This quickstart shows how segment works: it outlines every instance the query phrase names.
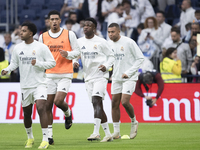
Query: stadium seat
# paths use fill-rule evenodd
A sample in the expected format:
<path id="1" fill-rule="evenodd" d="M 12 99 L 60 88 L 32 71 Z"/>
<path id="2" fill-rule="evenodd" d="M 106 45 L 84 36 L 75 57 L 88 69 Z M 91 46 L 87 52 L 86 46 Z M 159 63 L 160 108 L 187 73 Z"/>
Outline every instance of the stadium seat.
<path id="1" fill-rule="evenodd" d="M 5 10 L 6 8 L 6 0 L 0 0 L 0 10 Z"/>
<path id="2" fill-rule="evenodd" d="M 21 13 L 22 10 L 27 8 L 27 7 L 26 3 L 27 5 L 26 0 L 18 0 L 17 3 L 18 13 Z M 15 1 L 14 3 L 14 8 L 15 6 Z"/>
<path id="3" fill-rule="evenodd" d="M 36 12 L 40 12 L 43 8 L 43 6 L 45 3 L 45 1 L 43 0 L 31 0 L 30 5 L 29 3 L 28 8 L 36 11 Z"/>
<path id="4" fill-rule="evenodd" d="M 57 1 L 53 0 L 49 0 L 49 1 L 46 6 L 48 8 L 46 9 L 51 9 L 60 11 L 64 3 L 64 1 L 62 0 L 55 0 Z"/>
<path id="5" fill-rule="evenodd" d="M 42 9 L 40 13 L 37 13 L 37 17 L 41 19 L 42 22 L 45 18 L 46 16 L 47 18 L 48 14 L 52 9 L 43 9 L 43 11 Z"/>
<path id="6" fill-rule="evenodd" d="M 40 19 L 36 20 L 30 21 L 35 24 L 37 28 L 37 32 L 39 32 L 43 29 L 43 25 Z"/>
<path id="7" fill-rule="evenodd" d="M 172 25 L 174 19 L 181 17 L 180 16 L 180 12 L 181 12 L 178 6 L 176 5 L 170 5 L 166 6 L 165 10 L 165 14 L 166 22 L 171 25 Z"/>
<path id="8" fill-rule="evenodd" d="M 36 19 L 35 10 L 30 10 L 28 9 L 26 10 L 27 9 L 23 10 L 22 11 L 19 15 L 20 24 L 21 23 L 23 23 L 25 21 L 30 21 Z"/>

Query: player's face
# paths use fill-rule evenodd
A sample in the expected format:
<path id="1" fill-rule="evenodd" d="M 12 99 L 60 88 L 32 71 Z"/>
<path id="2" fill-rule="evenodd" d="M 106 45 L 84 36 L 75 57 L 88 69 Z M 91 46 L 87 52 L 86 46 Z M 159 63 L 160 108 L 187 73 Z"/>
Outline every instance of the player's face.
<path id="1" fill-rule="evenodd" d="M 27 26 L 22 26 L 20 34 L 21 40 L 25 40 L 24 41 L 31 37 L 32 37 L 32 33 L 28 28 Z"/>
<path id="2" fill-rule="evenodd" d="M 108 35 L 111 40 L 115 42 L 119 40 L 118 39 L 120 38 L 120 30 L 118 28 L 114 27 L 109 27 L 108 30 Z"/>
<path id="3" fill-rule="evenodd" d="M 93 35 L 95 32 L 95 28 L 94 24 L 90 21 L 85 21 L 84 24 L 83 28 L 84 32 L 85 35 L 88 36 Z"/>
<path id="4" fill-rule="evenodd" d="M 59 31 L 60 27 L 61 20 L 59 16 L 60 15 L 55 15 L 57 14 L 53 15 L 50 15 L 49 21 L 51 30 L 53 31 L 51 32 L 55 32 Z"/>

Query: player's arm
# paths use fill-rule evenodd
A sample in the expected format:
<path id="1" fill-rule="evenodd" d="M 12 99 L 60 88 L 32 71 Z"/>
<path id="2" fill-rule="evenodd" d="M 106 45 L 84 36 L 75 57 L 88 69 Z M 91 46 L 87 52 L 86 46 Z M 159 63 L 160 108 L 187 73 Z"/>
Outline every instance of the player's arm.
<path id="1" fill-rule="evenodd" d="M 130 68 L 126 71 L 123 73 L 125 74 L 130 78 L 132 76 L 137 72 L 138 72 L 138 70 L 142 64 L 144 60 L 144 57 L 141 51 L 137 45 L 133 40 L 131 43 L 129 41 L 129 48 L 131 49 L 132 55 L 132 59 L 134 60 L 135 58 L 135 61 L 132 67 Z"/>
<path id="2" fill-rule="evenodd" d="M 155 79 L 157 83 L 158 87 L 156 99 L 158 99 L 161 95 L 164 89 L 164 82 L 160 74 L 161 73 L 157 73 L 155 77 Z"/>
<path id="3" fill-rule="evenodd" d="M 100 48 L 103 54 L 104 53 L 107 57 L 107 61 L 103 64 L 102 64 L 103 66 L 99 66 L 99 67 L 103 69 L 103 68 L 104 65 L 106 69 L 107 72 L 113 65 L 115 60 L 114 52 L 113 48 L 109 45 L 107 41 L 106 41 L 101 43 Z"/>
<path id="4" fill-rule="evenodd" d="M 42 56 L 44 59 L 44 61 L 40 61 L 36 59 L 35 61 L 37 62 L 33 65 L 42 69 L 49 69 L 55 67 L 56 63 L 52 54 L 47 46 L 43 44 L 43 48 L 42 46 L 43 50 Z"/>
<path id="5" fill-rule="evenodd" d="M 79 47 L 77 39 L 75 33 L 73 31 L 69 31 L 69 37 L 70 43 L 72 50 L 73 51 L 65 51 L 60 49 L 60 54 L 67 59 L 71 60 L 77 58 L 79 55 L 80 57 L 80 47 Z"/>
<path id="6" fill-rule="evenodd" d="M 145 97 L 143 93 L 141 88 L 141 84 L 142 84 L 140 80 L 138 78 L 138 81 L 136 83 L 135 94 L 136 94 L 141 97 Z"/>

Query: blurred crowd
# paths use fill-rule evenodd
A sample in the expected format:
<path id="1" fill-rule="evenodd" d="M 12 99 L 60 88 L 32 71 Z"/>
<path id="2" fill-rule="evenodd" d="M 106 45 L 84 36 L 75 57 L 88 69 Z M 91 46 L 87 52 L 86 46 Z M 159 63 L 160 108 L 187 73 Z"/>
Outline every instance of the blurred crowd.
<path id="1" fill-rule="evenodd" d="M 197 38 L 200 33 L 200 4 L 196 4 L 194 9 L 192 5 L 193 0 L 65 0 L 60 11 L 62 22 L 61 27 L 68 30 L 72 30 L 76 34 L 77 38 L 84 36 L 83 29 L 83 23 L 84 19 L 91 17 L 95 18 L 98 22 L 96 33 L 99 36 L 108 40 L 107 29 L 108 25 L 114 22 L 119 24 L 121 28 L 121 34 L 131 38 L 136 42 L 145 56 L 145 60 L 140 72 L 144 72 L 148 70 L 155 70 L 161 73 L 161 63 L 164 59 L 166 55 L 166 51 L 170 48 L 175 48 L 177 51 L 177 60 L 180 60 L 181 64 L 181 70 L 179 74 L 182 76 L 182 82 L 200 82 L 200 63 L 199 57 L 197 54 L 197 48 L 198 42 Z M 21 26 L 17 25 L 13 32 L 0 35 L 0 49 L 1 53 L 0 66 L 0 71 L 7 64 L 9 64 L 13 48 L 15 45 L 21 42 L 20 35 L 20 30 Z M 17 69 L 9 75 L 9 76 L 0 78 L 0 81 L 6 81 L 19 82 L 19 74 Z M 37 41 L 40 34 L 50 29 L 47 16 L 46 18 L 45 16 L 43 29 L 42 27 L 34 37 Z M 81 71 L 80 67 L 79 71 Z"/>

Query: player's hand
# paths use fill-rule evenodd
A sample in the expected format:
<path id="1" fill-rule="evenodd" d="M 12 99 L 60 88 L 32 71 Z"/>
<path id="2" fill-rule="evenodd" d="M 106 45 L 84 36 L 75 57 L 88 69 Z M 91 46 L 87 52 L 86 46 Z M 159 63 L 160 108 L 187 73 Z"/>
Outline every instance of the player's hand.
<path id="1" fill-rule="evenodd" d="M 124 75 L 123 73 L 122 78 L 127 79 L 128 77 L 125 73 Z"/>
<path id="2" fill-rule="evenodd" d="M 79 69 L 79 63 L 75 62 L 73 65 L 73 67 L 77 69 L 78 67 Z"/>
<path id="3" fill-rule="evenodd" d="M 150 96 L 145 96 L 146 101 L 147 100 L 152 99 L 152 97 Z"/>
<path id="4" fill-rule="evenodd" d="M 106 70 L 106 67 L 103 65 L 101 65 L 98 67 L 100 71 L 101 70 L 103 72 L 107 71 Z"/>
<path id="5" fill-rule="evenodd" d="M 33 59 L 31 62 L 32 65 L 34 66 L 36 62 L 36 59 Z"/>
<path id="6" fill-rule="evenodd" d="M 9 72 L 4 70 L 3 70 L 1 73 L 1 75 L 5 75 Z"/>
<path id="7" fill-rule="evenodd" d="M 157 99 L 155 98 L 153 99 L 152 100 L 152 105 L 153 107 L 155 103 L 156 104 Z"/>
<path id="8" fill-rule="evenodd" d="M 59 51 L 61 55 L 61 56 L 66 58 L 68 56 L 68 52 L 61 49 L 59 49 Z"/>

